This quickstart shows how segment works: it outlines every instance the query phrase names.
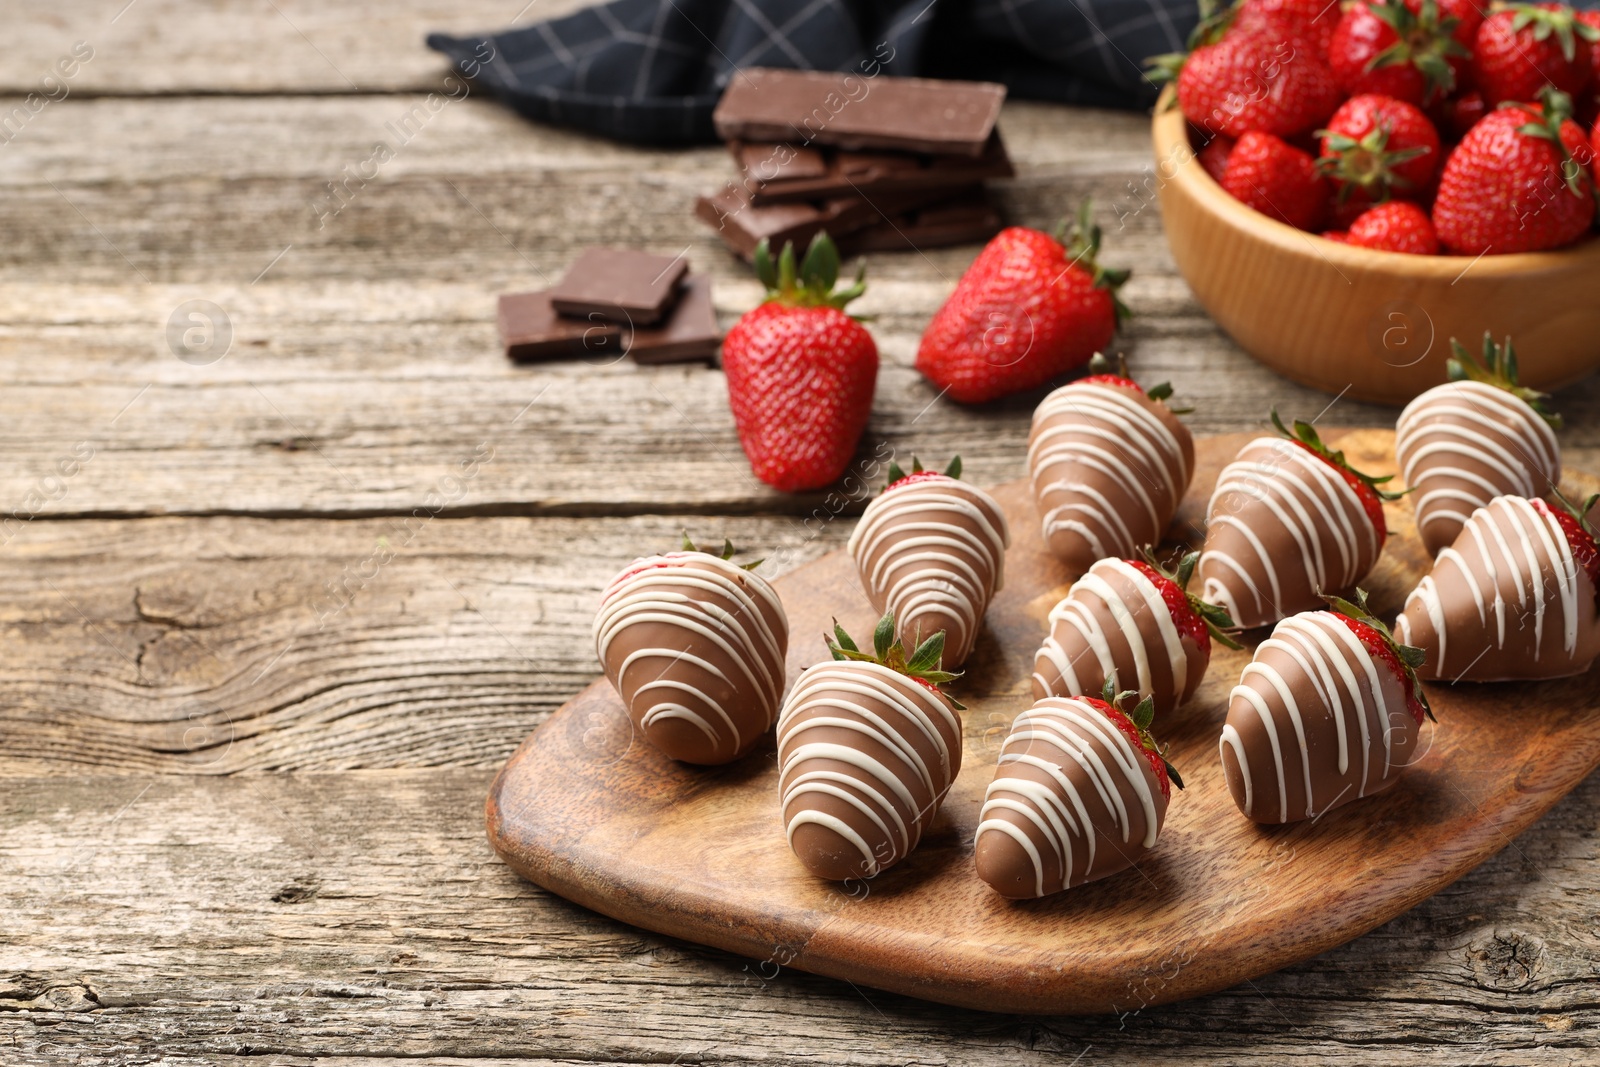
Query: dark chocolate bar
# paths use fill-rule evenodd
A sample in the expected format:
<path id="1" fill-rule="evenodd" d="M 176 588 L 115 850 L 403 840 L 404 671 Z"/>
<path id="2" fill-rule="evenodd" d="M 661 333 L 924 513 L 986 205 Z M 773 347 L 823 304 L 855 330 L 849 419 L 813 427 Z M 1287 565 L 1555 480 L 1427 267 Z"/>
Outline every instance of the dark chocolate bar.
<path id="1" fill-rule="evenodd" d="M 677 296 L 688 265 L 682 256 L 668 257 L 628 249 L 590 248 L 583 253 L 559 282 L 548 291 L 552 307 L 562 315 L 584 317 L 592 315 L 635 326 L 650 326 L 662 321 Z"/>
<path id="2" fill-rule="evenodd" d="M 725 244 L 747 260 L 764 237 L 776 252 L 788 241 L 802 249 L 816 233 L 825 230 L 838 241 L 843 235 L 880 222 L 889 217 L 943 200 L 964 191 L 938 188 L 915 190 L 869 198 L 858 196 L 835 197 L 822 201 L 787 202 L 761 207 L 751 204 L 746 189 L 734 182 L 715 194 L 698 198 L 695 214 L 718 231 Z"/>
<path id="3" fill-rule="evenodd" d="M 797 147 L 789 144 L 736 142 L 729 145 L 754 205 L 761 206 L 797 200 L 811 200 L 842 195 L 877 196 L 933 188 L 956 189 L 989 179 L 1012 177 L 1015 173 L 997 129 L 980 157 L 922 155 L 900 152 L 866 152 L 823 147 Z"/>
<path id="4" fill-rule="evenodd" d="M 846 235 L 840 239 L 841 254 L 847 256 L 871 252 L 893 252 L 912 251 L 987 241 L 1004 227 L 1002 217 L 980 189 L 961 197 L 898 215 L 874 225 Z"/>
<path id="5" fill-rule="evenodd" d="M 893 150 L 940 155 L 981 156 L 990 140 L 1006 91 L 1000 84 L 757 68 L 748 68 L 733 75 L 712 116 L 717 132 L 723 139 L 753 142 L 783 142 L 805 147 L 820 144 L 855 150 Z"/>
<path id="6" fill-rule="evenodd" d="M 500 295 L 498 303 L 498 323 L 500 338 L 509 359 L 519 362 L 578 357 L 619 357 L 622 353 L 622 329 L 615 324 L 601 319 L 569 319 L 558 315 L 552 306 L 548 290 Z"/>

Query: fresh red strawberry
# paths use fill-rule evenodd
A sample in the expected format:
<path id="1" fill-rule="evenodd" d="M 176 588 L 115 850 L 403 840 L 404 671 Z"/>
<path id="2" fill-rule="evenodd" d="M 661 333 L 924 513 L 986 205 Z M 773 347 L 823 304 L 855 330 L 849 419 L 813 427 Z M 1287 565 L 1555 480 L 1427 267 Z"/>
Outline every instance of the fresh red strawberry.
<path id="1" fill-rule="evenodd" d="M 1412 199 L 1429 190 L 1441 158 L 1440 135 L 1426 115 L 1416 106 L 1394 98 L 1375 94 L 1361 94 L 1343 103 L 1320 133 L 1322 155 L 1317 161 L 1319 170 L 1330 178 L 1343 199 L 1359 191 L 1374 203 L 1395 196 Z"/>
<path id="2" fill-rule="evenodd" d="M 1065 228 L 1063 240 L 1037 230 L 1011 226 L 992 239 L 958 282 L 953 294 L 935 315 L 922 336 L 915 367 L 958 403 L 980 403 L 1038 386 L 1083 363 L 1109 343 L 1125 310 L 1116 297 L 1116 291 L 1126 280 L 1129 272 L 1104 268 L 1097 263 L 1101 234 L 1085 201 L 1075 226 Z"/>
<path id="3" fill-rule="evenodd" d="M 1588 518 L 1600 501 L 1600 493 L 1592 496 L 1576 509 L 1558 494 L 1558 506 L 1553 506 L 1543 499 L 1536 499 L 1531 502 L 1534 509 L 1555 519 L 1565 535 L 1577 565 L 1586 571 L 1600 598 L 1600 545 L 1597 545 L 1596 531 Z"/>
<path id="4" fill-rule="evenodd" d="M 1236 650 L 1242 648 L 1227 631 L 1234 628 L 1233 621 L 1225 609 L 1207 602 L 1186 590 L 1199 558 L 1199 552 L 1189 552 L 1181 558 L 1175 570 L 1166 570 L 1147 548 L 1145 560 L 1131 560 L 1125 561 L 1146 576 L 1160 593 L 1179 633 L 1192 638 L 1204 656 L 1209 657 L 1213 637 L 1226 647 Z"/>
<path id="5" fill-rule="evenodd" d="M 1385 625 L 1367 610 L 1365 592 L 1357 589 L 1358 603 L 1353 603 L 1334 596 L 1327 598 L 1335 616 L 1352 631 L 1375 662 L 1382 665 L 1400 684 L 1405 695 L 1406 705 L 1419 725 L 1432 713 L 1415 671 L 1424 661 L 1425 653 L 1420 649 L 1400 644 Z"/>
<path id="6" fill-rule="evenodd" d="M 1587 231 L 1595 215 L 1592 178 L 1578 161 L 1593 153 L 1581 128 L 1570 119 L 1570 101 L 1561 93 L 1547 92 L 1545 104 L 1505 106 L 1489 113 L 1460 143 L 1444 165 L 1432 217 L 1441 243 L 1450 251 L 1470 255 L 1535 251 L 1556 248 L 1576 240 Z"/>
<path id="7" fill-rule="evenodd" d="M 1468 26 L 1476 30 L 1476 12 L 1470 0 L 1439 4 L 1432 0 L 1359 0 L 1343 14 L 1330 43 L 1328 61 L 1341 89 L 1349 95 L 1375 93 L 1390 96 L 1419 106 L 1449 94 L 1456 86 L 1470 51 L 1460 37 Z"/>
<path id="8" fill-rule="evenodd" d="M 1346 244 L 1350 244 L 1348 231 L 1344 230 L 1326 230 L 1321 235 L 1323 238 L 1337 243 Z"/>
<path id="9" fill-rule="evenodd" d="M 1254 129 L 1289 138 L 1315 129 L 1329 117 L 1339 102 L 1338 86 L 1314 43 L 1280 21 L 1254 18 L 1229 28 L 1213 41 L 1195 44 L 1197 37 L 1191 37 L 1191 53 L 1156 58 L 1150 73 L 1151 80 L 1176 79 L 1176 98 L 1186 118 L 1209 133 L 1235 137 Z"/>
<path id="10" fill-rule="evenodd" d="M 842 309 L 865 290 L 862 274 L 849 288 L 835 290 L 840 262 L 833 242 L 823 233 L 814 238 L 797 274 L 793 245 L 786 245 L 775 266 L 764 240 L 755 253 L 756 272 L 769 291 L 765 302 L 741 318 L 728 333 L 721 348 L 730 401 L 741 443 L 757 478 L 779 490 L 793 492 L 822 488 L 840 478 L 848 465 L 870 415 L 879 361 L 875 343 L 865 328 Z"/>
<path id="11" fill-rule="evenodd" d="M 1211 176 L 1213 180 L 1220 184 L 1226 171 L 1228 160 L 1234 146 L 1234 139 L 1222 136 L 1214 136 L 1197 154 L 1198 160 L 1203 169 Z"/>
<path id="12" fill-rule="evenodd" d="M 1328 184 L 1317 172 L 1316 163 L 1309 154 L 1270 134 L 1252 130 L 1240 138 L 1231 155 L 1222 186 L 1229 194 L 1257 211 L 1303 230 L 1317 231 L 1326 216 L 1330 192 Z"/>
<path id="13" fill-rule="evenodd" d="M 1315 428 L 1308 423 L 1296 419 L 1291 432 L 1274 410 L 1271 414 L 1271 421 L 1279 434 L 1317 456 L 1336 470 L 1355 493 L 1375 530 L 1380 549 L 1387 536 L 1387 528 L 1383 510 L 1383 501 L 1399 499 L 1404 493 L 1389 492 L 1381 487 L 1394 476 L 1373 477 L 1352 467 L 1346 460 L 1342 451 L 1333 451 L 1322 442 Z"/>
<path id="14" fill-rule="evenodd" d="M 1326 57 L 1333 33 L 1340 19 L 1339 0 L 1243 0 L 1238 5 L 1238 23 L 1248 25 L 1258 18 L 1282 23 L 1294 29 L 1312 43 L 1319 58 Z"/>
<path id="15" fill-rule="evenodd" d="M 1434 255 L 1439 253 L 1438 238 L 1428 214 L 1415 204 L 1408 201 L 1391 201 L 1370 209 L 1353 223 L 1348 232 L 1349 243 L 1355 246 L 1401 253 Z"/>
<path id="16" fill-rule="evenodd" d="M 1539 94 L 1548 84 L 1569 95 L 1581 94 L 1594 76 L 1590 43 L 1600 39 L 1600 28 L 1577 19 L 1571 8 L 1553 3 L 1530 4 L 1518 3 L 1494 12 L 1484 21 L 1477 34 L 1472 68 L 1476 84 L 1490 106 L 1503 102 L 1531 102 L 1539 98 Z"/>

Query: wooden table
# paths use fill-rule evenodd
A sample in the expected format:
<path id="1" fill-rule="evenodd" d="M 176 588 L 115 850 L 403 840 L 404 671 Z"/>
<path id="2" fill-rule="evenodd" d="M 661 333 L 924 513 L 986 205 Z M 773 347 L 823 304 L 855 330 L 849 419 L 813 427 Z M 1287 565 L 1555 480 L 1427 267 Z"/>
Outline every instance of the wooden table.
<path id="1" fill-rule="evenodd" d="M 1160 1063 L 1562 1064 L 1593 1061 L 1600 1010 L 1600 883 L 1593 779 L 1481 869 L 1407 915 L 1327 956 L 1203 1000 L 1104 1019 L 1018 1018 L 960 1012 L 756 964 L 618 925 L 520 883 L 485 846 L 480 807 L 490 775 L 522 738 L 597 673 L 588 630 L 597 590 L 622 561 L 693 532 L 762 548 L 785 569 L 842 545 L 860 501 L 772 494 L 752 478 L 738 449 L 719 371 L 687 367 L 509 366 L 495 347 L 493 296 L 552 279 L 581 248 L 602 241 L 680 252 L 713 277 L 724 325 L 757 301 L 758 286 L 690 216 L 689 201 L 731 173 L 721 149 L 647 153 L 527 124 L 490 102 L 449 98 L 443 64 L 420 44 L 425 30 L 480 30 L 551 15 L 557 6 L 396 0 L 384 6 L 290 0 L 193 8 L 176 0 L 63 0 L 10 11 L 0 81 L 14 136 L 0 147 L 0 319 L 4 655 L 0 667 L 0 1063 L 343 1064 L 547 1062 Z M 1170 263 L 1150 185 L 1142 117 L 1012 103 L 1001 119 L 1020 174 L 1002 193 L 1012 219 L 1041 226 L 1093 194 L 1107 228 L 1108 261 L 1136 268 L 1125 298 L 1139 313 L 1120 340 L 1147 381 L 1170 376 L 1201 434 L 1254 427 L 1270 405 L 1332 425 L 1379 424 L 1395 413 L 1304 391 L 1254 366 L 1211 326 Z M 974 254 L 970 248 L 872 258 L 868 311 L 885 360 L 868 444 L 937 460 L 959 452 L 978 483 L 1018 476 L 1032 397 L 969 410 L 941 401 L 910 367 L 920 329 Z M 1562 392 L 1569 461 L 1600 470 L 1600 382 Z M 77 40 L 93 47 L 62 99 L 14 113 Z M 188 301 L 211 301 L 232 330 L 225 356 L 201 319 L 167 322 Z M 402 145 L 391 128 L 421 105 L 424 118 Z M 394 157 L 362 172 L 381 140 Z"/>

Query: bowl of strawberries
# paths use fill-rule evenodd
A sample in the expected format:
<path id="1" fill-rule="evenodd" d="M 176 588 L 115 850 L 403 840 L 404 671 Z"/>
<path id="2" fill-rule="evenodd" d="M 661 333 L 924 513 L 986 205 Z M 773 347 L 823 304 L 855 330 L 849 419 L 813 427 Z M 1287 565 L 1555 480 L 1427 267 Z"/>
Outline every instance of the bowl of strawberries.
<path id="1" fill-rule="evenodd" d="M 1251 355 L 1294 380 L 1358 398 L 1398 404 L 1445 380 L 1451 338 L 1516 335 L 1525 382 L 1549 390 L 1600 368 L 1600 240 L 1595 236 L 1600 104 L 1600 14 L 1551 3 L 1481 5 L 1471 0 L 1306 0 L 1239 0 L 1226 10 L 1204 11 L 1185 54 L 1157 58 L 1152 76 L 1171 81 L 1157 106 L 1153 126 L 1160 205 L 1174 261 L 1209 314 Z"/>

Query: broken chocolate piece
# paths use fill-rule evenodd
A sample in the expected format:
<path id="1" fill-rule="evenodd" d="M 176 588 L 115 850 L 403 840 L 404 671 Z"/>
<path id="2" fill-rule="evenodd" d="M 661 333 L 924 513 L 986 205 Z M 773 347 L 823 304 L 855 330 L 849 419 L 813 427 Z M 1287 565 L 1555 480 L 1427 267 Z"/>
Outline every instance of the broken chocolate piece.
<path id="1" fill-rule="evenodd" d="M 711 277 L 703 275 L 691 275 L 684 281 L 682 294 L 667 323 L 657 327 L 642 327 L 624 332 L 623 347 L 636 363 L 644 365 L 713 360 L 720 347 L 721 340 L 711 296 Z"/>
<path id="2" fill-rule="evenodd" d="M 981 157 L 991 137 L 1006 91 L 1000 84 L 881 76 L 868 78 L 857 74 L 750 68 L 733 77 L 712 115 L 718 134 L 725 140 L 786 142 L 806 146 L 825 144 L 848 149 L 889 150 Z"/>
<path id="3" fill-rule="evenodd" d="M 737 142 L 730 146 L 753 204 L 761 206 L 797 200 L 812 200 L 842 195 L 873 196 L 936 188 L 954 190 L 991 178 L 1011 178 L 1015 173 L 999 134 L 995 130 L 980 157 L 936 156 L 896 152 L 864 152 L 822 147 L 798 147 L 787 144 Z"/>
<path id="4" fill-rule="evenodd" d="M 651 326 L 663 320 L 677 297 L 689 264 L 681 257 L 668 257 L 628 249 L 590 248 L 583 253 L 558 283 L 548 291 L 551 304 L 561 315 L 580 317 L 596 315 L 609 320 L 637 326 Z"/>
<path id="5" fill-rule="evenodd" d="M 616 324 L 599 319 L 563 318 L 554 311 L 548 290 L 500 295 L 498 303 L 498 322 L 500 338 L 509 359 L 519 362 L 589 356 L 620 356 L 623 352 L 621 330 Z"/>
<path id="6" fill-rule="evenodd" d="M 825 230 L 838 242 L 847 234 L 941 200 L 950 199 L 956 191 L 945 189 L 926 189 L 873 198 L 846 196 L 816 202 L 804 201 L 775 204 L 763 207 L 752 205 L 744 188 L 732 183 L 714 195 L 697 198 L 696 215 L 715 228 L 726 245 L 748 260 L 761 240 L 766 238 L 773 249 L 780 250 L 787 241 L 803 248 L 817 232 Z"/>

